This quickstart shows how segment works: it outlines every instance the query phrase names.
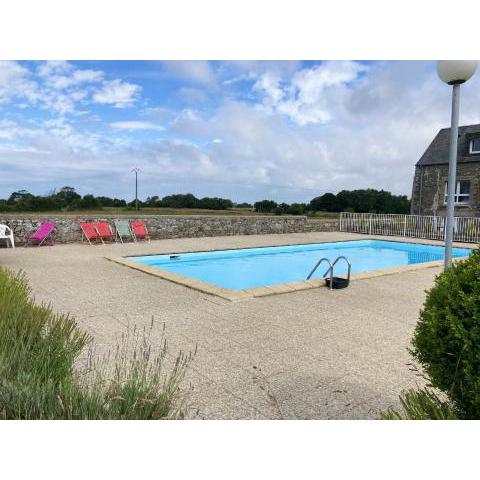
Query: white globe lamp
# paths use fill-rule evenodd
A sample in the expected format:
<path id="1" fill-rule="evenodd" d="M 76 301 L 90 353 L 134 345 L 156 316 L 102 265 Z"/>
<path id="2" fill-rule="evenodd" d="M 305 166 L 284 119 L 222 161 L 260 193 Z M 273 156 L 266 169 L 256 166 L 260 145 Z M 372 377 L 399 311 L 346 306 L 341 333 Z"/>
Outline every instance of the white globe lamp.
<path id="1" fill-rule="evenodd" d="M 450 85 L 462 84 L 471 78 L 475 73 L 477 66 L 477 62 L 470 60 L 443 60 L 437 62 L 437 71 L 438 75 L 442 81 Z"/>

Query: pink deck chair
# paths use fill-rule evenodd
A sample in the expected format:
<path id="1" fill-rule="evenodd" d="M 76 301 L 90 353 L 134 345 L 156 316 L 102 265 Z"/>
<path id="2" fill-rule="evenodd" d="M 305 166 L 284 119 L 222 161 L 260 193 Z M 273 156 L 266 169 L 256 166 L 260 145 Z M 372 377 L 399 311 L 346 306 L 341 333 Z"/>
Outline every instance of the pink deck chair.
<path id="1" fill-rule="evenodd" d="M 91 240 L 95 240 L 98 241 L 99 237 L 97 230 L 96 230 L 93 222 L 80 222 L 80 226 L 82 230 L 82 241 L 86 239 L 91 246 L 92 244 Z"/>
<path id="2" fill-rule="evenodd" d="M 37 246 L 41 246 L 49 237 L 53 246 L 53 233 L 56 227 L 57 226 L 53 223 L 46 222 L 41 224 L 35 233 L 25 238 L 27 247 L 30 241 L 32 244 L 36 244 Z"/>
<path id="3" fill-rule="evenodd" d="M 114 242 L 116 242 L 115 234 L 114 233 L 109 222 L 95 222 L 94 227 L 102 243 L 106 240 L 111 240 Z"/>
<path id="4" fill-rule="evenodd" d="M 132 232 L 136 240 L 140 239 L 144 239 L 150 241 L 150 237 L 145 223 L 143 222 L 130 222 Z"/>

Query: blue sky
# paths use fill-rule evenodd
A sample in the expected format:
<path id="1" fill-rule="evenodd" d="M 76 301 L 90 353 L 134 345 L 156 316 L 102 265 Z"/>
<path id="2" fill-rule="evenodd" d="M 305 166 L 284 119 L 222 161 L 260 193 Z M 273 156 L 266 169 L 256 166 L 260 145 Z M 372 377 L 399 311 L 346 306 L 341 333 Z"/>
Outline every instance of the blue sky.
<path id="1" fill-rule="evenodd" d="M 435 62 L 285 61 L 177 61 L 91 61 L 9 62 L 0 63 L 0 197 L 7 197 L 13 190 L 26 189 L 36 194 L 44 194 L 67 185 L 74 186 L 79 192 L 133 198 L 133 167 L 140 167 L 140 197 L 190 192 L 200 196 L 223 196 L 239 202 L 270 198 L 285 202 L 306 201 L 328 191 L 374 187 L 410 195 L 414 164 L 438 130 L 449 123 L 449 89 L 436 78 Z M 463 88 L 461 124 L 480 122 L 480 82 L 478 74 Z"/>

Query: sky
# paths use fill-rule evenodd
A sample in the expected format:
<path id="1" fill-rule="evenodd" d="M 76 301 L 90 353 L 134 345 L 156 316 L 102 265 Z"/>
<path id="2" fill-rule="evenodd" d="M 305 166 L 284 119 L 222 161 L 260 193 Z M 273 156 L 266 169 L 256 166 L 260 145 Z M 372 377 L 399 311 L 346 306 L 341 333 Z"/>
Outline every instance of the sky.
<path id="1" fill-rule="evenodd" d="M 139 168 L 139 197 L 162 196 L 174 193 L 192 193 L 198 196 L 221 196 L 239 202 L 271 199 L 281 202 L 307 202 L 315 196 L 344 189 L 376 188 L 410 196 L 415 164 L 439 129 L 450 125 L 450 88 L 437 78 L 435 62 L 427 61 L 37 61 L 0 61 L 0 198 L 7 198 L 12 191 L 25 189 L 35 194 L 47 194 L 66 185 L 75 187 L 78 192 L 132 199 L 134 195 L 134 167 Z M 462 87 L 460 124 L 480 123 L 480 72 Z"/>

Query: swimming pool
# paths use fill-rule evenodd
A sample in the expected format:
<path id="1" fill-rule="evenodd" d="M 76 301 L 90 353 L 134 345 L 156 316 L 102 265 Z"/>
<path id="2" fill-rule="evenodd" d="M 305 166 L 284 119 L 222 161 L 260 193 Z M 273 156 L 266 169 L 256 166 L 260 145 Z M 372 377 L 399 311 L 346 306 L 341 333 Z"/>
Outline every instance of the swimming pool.
<path id="1" fill-rule="evenodd" d="M 352 266 L 352 273 L 366 272 L 444 259 L 444 248 L 439 246 L 379 240 L 357 240 L 351 241 L 254 248 L 200 252 L 129 257 L 129 260 L 139 264 L 160 269 L 211 284 L 218 287 L 231 290 L 240 290 L 301 281 L 305 280 L 319 258 L 326 257 L 332 262 L 340 255 L 347 257 Z M 468 248 L 453 248 L 453 257 L 458 258 L 468 256 L 472 250 Z M 342 262 L 335 267 L 335 275 L 346 273 L 347 266 Z M 321 278 L 327 268 L 326 264 L 315 272 L 311 279 Z"/>

